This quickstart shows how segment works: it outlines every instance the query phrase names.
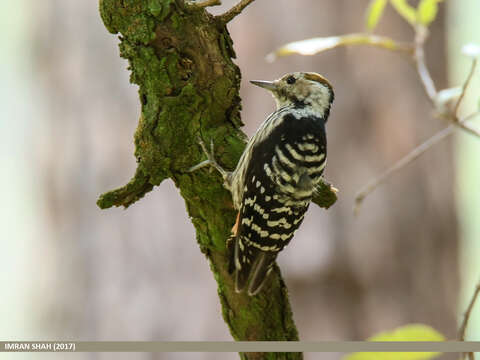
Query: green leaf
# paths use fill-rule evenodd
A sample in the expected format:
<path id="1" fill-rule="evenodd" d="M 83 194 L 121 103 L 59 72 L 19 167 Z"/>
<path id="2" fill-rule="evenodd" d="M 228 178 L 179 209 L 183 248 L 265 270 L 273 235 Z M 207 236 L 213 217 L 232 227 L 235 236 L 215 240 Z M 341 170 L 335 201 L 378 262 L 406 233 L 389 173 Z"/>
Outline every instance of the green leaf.
<path id="1" fill-rule="evenodd" d="M 416 9 L 412 7 L 412 6 L 408 4 L 407 0 L 390 0 L 391 5 L 394 7 L 398 14 L 402 16 L 410 25 L 415 26 L 417 19 Z"/>
<path id="2" fill-rule="evenodd" d="M 271 53 L 267 55 L 266 60 L 272 62 L 278 57 L 292 55 L 292 54 L 309 55 L 313 55 L 328 50 L 343 46 L 358 45 L 368 45 L 382 48 L 393 51 L 402 51 L 411 54 L 413 50 L 409 45 L 398 43 L 391 38 L 369 34 L 347 34 L 347 35 L 328 37 L 313 38 L 294 42 L 288 43 Z"/>
<path id="3" fill-rule="evenodd" d="M 371 0 L 368 6 L 366 13 L 366 25 L 367 29 L 371 31 L 372 30 L 376 27 L 384 11 L 385 7 L 387 3 L 387 0 Z"/>
<path id="4" fill-rule="evenodd" d="M 367 339 L 367 341 L 444 341 L 446 340 L 444 336 L 436 330 L 429 326 L 424 324 L 409 324 L 397 328 L 391 331 L 382 332 L 375 335 Z"/>
<path id="5" fill-rule="evenodd" d="M 366 340 L 375 342 L 386 341 L 446 341 L 445 337 L 437 331 L 429 326 L 421 324 L 410 324 L 395 329 L 392 331 L 379 333 Z M 363 352 L 350 354 L 344 357 L 343 360 L 427 360 L 437 357 L 441 353 L 429 352 L 390 352 L 386 353 L 378 352 Z"/>
<path id="6" fill-rule="evenodd" d="M 444 0 L 421 0 L 421 1 L 418 6 L 417 11 L 417 18 L 418 22 L 426 26 L 427 26 L 433 21 L 434 21 L 438 12 L 438 3 Z"/>

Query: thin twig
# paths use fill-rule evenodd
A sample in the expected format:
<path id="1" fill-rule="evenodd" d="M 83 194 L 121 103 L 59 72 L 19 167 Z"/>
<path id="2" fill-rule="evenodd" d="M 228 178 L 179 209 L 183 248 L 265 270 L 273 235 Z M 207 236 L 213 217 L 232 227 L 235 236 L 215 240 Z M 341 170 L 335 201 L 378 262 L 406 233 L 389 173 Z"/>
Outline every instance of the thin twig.
<path id="1" fill-rule="evenodd" d="M 417 158 L 434 145 L 450 135 L 455 128 L 453 124 L 440 131 L 418 146 L 390 167 L 379 176 L 373 179 L 358 192 L 355 198 L 354 213 L 358 214 L 359 209 L 365 198 L 394 173 L 402 168 Z"/>
<path id="2" fill-rule="evenodd" d="M 437 92 L 432 78 L 425 63 L 424 56 L 424 52 L 423 48 L 416 50 L 415 55 L 416 53 L 416 61 L 417 71 L 420 77 L 422 84 L 429 99 L 433 102 L 435 99 Z"/>
<path id="3" fill-rule="evenodd" d="M 229 10 L 222 14 L 217 16 L 217 17 L 221 22 L 225 24 L 229 22 L 243 11 L 243 9 L 255 0 L 241 0 Z"/>
<path id="4" fill-rule="evenodd" d="M 375 35 L 367 33 L 354 33 L 344 35 L 319 38 L 312 38 L 285 44 L 271 53 L 267 54 L 265 58 L 267 62 L 273 62 L 279 57 L 287 56 L 292 54 L 309 55 L 313 55 L 333 49 L 343 47 L 354 46 L 371 46 L 391 51 L 397 52 L 411 60 L 415 50 L 413 44 L 409 43 L 400 42 L 388 37 Z"/>
<path id="5" fill-rule="evenodd" d="M 480 114 L 480 112 L 474 112 L 467 116 L 457 123 L 453 123 L 437 133 L 415 148 L 402 158 L 386 170 L 380 175 L 372 180 L 358 192 L 355 198 L 354 213 L 357 214 L 365 198 L 379 186 L 383 183 L 393 174 L 417 158 L 433 146 L 450 135 L 457 126 L 467 128 L 476 135 L 480 135 L 478 131 L 468 126 L 467 122 Z"/>
<path id="6" fill-rule="evenodd" d="M 457 117 L 459 107 L 465 95 L 467 89 L 470 83 L 476 68 L 478 60 L 475 57 L 472 61 L 472 65 L 469 73 L 462 87 L 462 90 L 460 96 L 457 101 L 454 108 L 453 113 L 454 116 Z"/>
<path id="7" fill-rule="evenodd" d="M 464 312 L 464 317 L 461 325 L 459 331 L 458 339 L 461 341 L 465 341 L 466 330 L 471 314 L 473 308 L 480 292 L 480 283 L 478 283 L 473 294 L 469 304 L 465 313 Z M 468 360 L 474 360 L 474 356 L 473 352 L 469 352 L 467 353 L 463 353 L 463 357 L 464 359 L 468 356 Z"/>
<path id="8" fill-rule="evenodd" d="M 201 2 L 197 2 L 195 0 L 186 2 L 188 5 L 202 8 L 204 8 L 213 6 L 222 5 L 221 0 L 205 0 Z"/>
<path id="9" fill-rule="evenodd" d="M 414 59 L 419 77 L 426 93 L 430 101 L 434 103 L 437 93 L 436 88 L 434 82 L 426 65 L 425 60 L 424 49 L 424 45 L 428 37 L 428 29 L 423 26 L 417 26 L 416 30 L 415 41 L 415 48 Z"/>
<path id="10" fill-rule="evenodd" d="M 467 124 L 462 123 L 464 122 L 457 121 L 459 122 L 455 121 L 454 120 L 453 125 L 463 130 L 468 133 L 477 137 L 480 138 L 480 131 L 477 129 L 473 128 Z"/>
<path id="11" fill-rule="evenodd" d="M 390 167 L 380 175 L 372 180 L 359 191 L 355 198 L 354 213 L 357 214 L 365 198 L 393 174 L 417 158 L 433 146 L 451 134 L 456 127 L 475 136 L 480 138 L 480 131 L 465 123 L 478 114 L 478 111 L 460 120 L 457 115 L 458 109 L 473 76 L 478 61 L 474 58 L 470 72 L 462 87 L 462 92 L 451 113 L 438 114 L 437 117 L 446 119 L 450 121 L 451 125 L 437 133 L 423 143 L 418 146 Z M 425 61 L 424 46 L 429 34 L 427 28 L 421 25 L 418 25 L 415 32 L 414 51 L 413 57 L 419 77 L 428 98 L 434 107 L 437 108 L 436 99 L 438 95 L 433 79 L 429 71 Z"/>
<path id="12" fill-rule="evenodd" d="M 416 45 L 415 52 L 415 61 L 418 73 L 427 96 L 434 106 L 436 106 L 435 101 L 438 93 L 437 92 L 432 78 L 425 63 L 423 45 Z M 457 127 L 470 134 L 480 138 L 480 131 L 474 128 L 473 128 L 459 120 L 457 114 L 458 108 L 473 75 L 478 60 L 475 59 L 468 77 L 462 87 L 462 92 L 456 104 L 451 116 L 445 117 L 449 120 Z"/>
<path id="13" fill-rule="evenodd" d="M 465 341 L 465 338 L 466 330 L 470 317 L 473 307 L 480 292 L 480 283 L 478 283 L 473 294 L 469 304 L 465 313 L 464 312 L 464 317 L 460 328 L 459 331 L 458 339 L 461 341 Z"/>
<path id="14" fill-rule="evenodd" d="M 424 49 L 424 44 L 428 37 L 428 29 L 422 26 L 418 26 L 416 29 L 415 46 L 415 51 L 414 58 L 420 80 L 429 99 L 435 108 L 436 106 L 435 100 L 438 94 L 433 80 L 427 67 L 425 62 Z M 470 134 L 480 138 L 480 131 L 471 127 L 458 119 L 458 108 L 470 83 L 476 68 L 477 63 L 477 59 L 473 59 L 472 66 L 470 72 L 466 80 L 462 86 L 462 91 L 451 115 L 446 117 L 449 120 L 456 126 L 461 129 Z"/>

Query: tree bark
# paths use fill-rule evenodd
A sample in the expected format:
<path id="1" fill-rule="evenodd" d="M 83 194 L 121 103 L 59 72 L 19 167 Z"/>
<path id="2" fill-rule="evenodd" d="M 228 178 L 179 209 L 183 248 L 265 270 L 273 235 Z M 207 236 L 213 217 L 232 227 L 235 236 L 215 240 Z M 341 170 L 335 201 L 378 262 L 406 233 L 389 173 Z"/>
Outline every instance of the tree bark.
<path id="1" fill-rule="evenodd" d="M 240 82 L 240 70 L 231 60 L 236 56 L 223 17 L 214 17 L 202 8 L 186 4 L 181 0 L 100 0 L 100 12 L 106 28 L 113 34 L 120 33 L 120 54 L 130 62 L 131 82 L 139 85 L 139 97 L 142 107 L 139 123 L 135 135 L 137 170 L 132 180 L 123 187 L 102 195 L 96 203 L 102 208 L 117 206 L 128 207 L 167 178 L 171 178 L 185 200 L 188 213 L 195 227 L 199 246 L 210 262 L 212 272 L 217 282 L 223 317 L 235 340 L 298 340 L 298 334 L 293 320 L 286 287 L 277 266 L 269 284 L 259 295 L 253 297 L 235 293 L 233 279 L 229 273 L 226 242 L 236 216 L 230 195 L 223 187 L 221 178 L 217 173 L 202 169 L 190 174 L 187 169 L 203 160 L 204 156 L 198 143 L 199 136 L 207 143 L 213 140 L 217 160 L 227 169 L 233 169 L 241 154 L 245 144 L 245 136 L 241 131 L 239 86 Z M 248 353 L 241 356 L 250 359 L 301 359 L 302 353 Z M 335 202 L 336 195 L 325 185 L 315 201 L 320 206 L 327 208 Z"/>

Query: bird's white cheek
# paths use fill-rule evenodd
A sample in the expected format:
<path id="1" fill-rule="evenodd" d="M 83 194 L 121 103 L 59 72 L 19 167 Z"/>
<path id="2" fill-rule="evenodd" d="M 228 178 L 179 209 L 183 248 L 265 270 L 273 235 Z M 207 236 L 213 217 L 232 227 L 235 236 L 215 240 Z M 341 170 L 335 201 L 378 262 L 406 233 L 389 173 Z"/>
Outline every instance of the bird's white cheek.
<path id="1" fill-rule="evenodd" d="M 280 98 L 277 98 L 274 94 L 273 96 L 274 98 L 277 106 L 277 110 L 278 109 L 286 105 L 287 105 L 288 101 L 284 99 Z"/>

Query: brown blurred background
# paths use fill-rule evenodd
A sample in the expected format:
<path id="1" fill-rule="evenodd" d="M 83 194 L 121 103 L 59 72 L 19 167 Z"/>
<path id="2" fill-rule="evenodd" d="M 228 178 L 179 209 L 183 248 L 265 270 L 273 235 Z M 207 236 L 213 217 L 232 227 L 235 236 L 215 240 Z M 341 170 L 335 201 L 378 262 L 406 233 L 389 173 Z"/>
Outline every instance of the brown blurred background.
<path id="1" fill-rule="evenodd" d="M 11 41 L 4 39 L 5 82 L 15 88 L 2 87 L 3 102 L 19 106 L 2 115 L 2 191 L 9 207 L 3 207 L 2 272 L 3 323 L 0 334 L 2 339 L 143 340 L 232 340 L 221 316 L 216 286 L 205 257 L 200 253 L 181 196 L 168 180 L 126 211 L 121 209 L 99 210 L 94 203 L 100 193 L 125 184 L 135 170 L 133 136 L 140 110 L 136 87 L 128 83 L 127 62 L 118 57 L 117 39 L 106 31 L 99 16 L 97 1 L 53 0 L 38 2 L 23 0 L 1 16 L 11 30 Z M 329 159 L 325 177 L 340 189 L 338 202 L 328 212 L 312 206 L 293 243 L 278 258 L 288 286 L 295 319 L 302 340 L 362 340 L 375 333 L 413 322 L 429 324 L 450 338 L 456 338 L 459 286 L 459 236 L 453 186 L 455 172 L 453 142 L 447 140 L 406 168 L 367 198 L 358 217 L 351 212 L 355 193 L 364 184 L 444 125 L 430 117 L 431 109 L 412 65 L 396 54 L 369 48 L 341 49 L 310 57 L 294 56 L 267 63 L 264 55 L 288 41 L 362 31 L 367 0 L 257 0 L 229 25 L 242 74 L 243 121 L 250 136 L 275 106 L 269 94 L 248 84 L 248 79 L 272 79 L 292 71 L 316 71 L 330 79 L 337 95 L 328 125 Z M 446 8 L 442 6 L 427 46 L 428 64 L 439 88 L 447 87 L 446 40 Z M 237 354 L 77 354 L 68 357 L 79 359 L 237 359 Z M 412 30 L 389 8 L 376 31 L 408 42 L 413 36 Z M 339 354 L 306 354 L 305 359 L 339 359 Z M 9 81 L 8 60 L 23 72 Z M 232 6 L 235 0 L 223 0 L 224 6 L 210 10 L 216 14 Z"/>

